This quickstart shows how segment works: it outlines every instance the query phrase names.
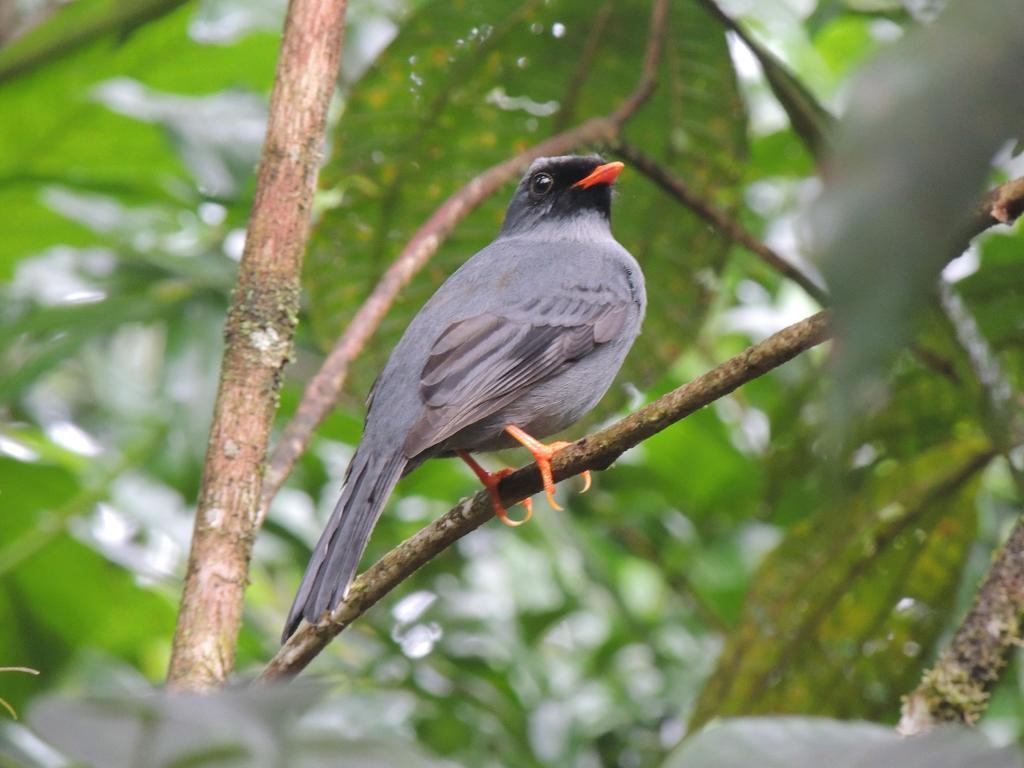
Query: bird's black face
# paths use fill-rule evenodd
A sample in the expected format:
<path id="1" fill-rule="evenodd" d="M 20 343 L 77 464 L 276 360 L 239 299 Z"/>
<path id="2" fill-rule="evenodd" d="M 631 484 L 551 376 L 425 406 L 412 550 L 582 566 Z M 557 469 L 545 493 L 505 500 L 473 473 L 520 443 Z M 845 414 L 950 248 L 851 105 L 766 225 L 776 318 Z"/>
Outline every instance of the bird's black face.
<path id="1" fill-rule="evenodd" d="M 611 185 L 624 166 L 620 163 L 606 163 L 600 156 L 564 156 L 540 159 L 534 162 L 520 183 L 507 210 L 502 232 L 506 234 L 526 232 L 548 224 L 565 227 L 567 232 L 582 222 L 593 222 L 593 225 L 607 230 L 610 215 L 612 194 Z"/>

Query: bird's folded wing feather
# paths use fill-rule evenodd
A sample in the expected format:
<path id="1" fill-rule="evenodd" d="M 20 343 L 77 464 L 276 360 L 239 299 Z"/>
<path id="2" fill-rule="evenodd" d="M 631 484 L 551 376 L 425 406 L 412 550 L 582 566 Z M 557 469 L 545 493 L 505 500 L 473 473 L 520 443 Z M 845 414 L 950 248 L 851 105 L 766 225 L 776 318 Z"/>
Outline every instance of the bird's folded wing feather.
<path id="1" fill-rule="evenodd" d="M 554 375 L 619 334 L 628 318 L 630 301 L 606 291 L 583 291 L 534 300 L 501 313 L 484 313 L 461 320 L 449 326 L 434 344 L 420 377 L 420 392 L 425 406 L 404 444 L 405 456 L 412 457 L 492 414 L 522 394 L 528 387 Z"/>

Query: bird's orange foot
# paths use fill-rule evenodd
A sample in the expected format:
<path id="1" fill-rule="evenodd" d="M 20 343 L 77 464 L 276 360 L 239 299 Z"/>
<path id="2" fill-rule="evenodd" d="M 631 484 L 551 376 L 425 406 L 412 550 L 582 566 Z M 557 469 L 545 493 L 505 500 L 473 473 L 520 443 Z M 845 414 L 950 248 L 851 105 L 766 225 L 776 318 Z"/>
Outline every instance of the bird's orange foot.
<path id="1" fill-rule="evenodd" d="M 529 521 L 532 516 L 532 500 L 528 498 L 521 502 L 527 511 L 524 518 L 520 520 L 510 518 L 507 510 L 501 501 L 498 486 L 502 479 L 515 471 L 507 468 L 492 473 L 487 471 L 481 466 L 465 451 L 459 451 L 457 455 L 469 466 L 488 491 L 496 517 L 509 527 L 516 527 Z"/>
<path id="2" fill-rule="evenodd" d="M 508 425 L 504 430 L 531 452 L 538 466 L 549 502 L 554 509 L 561 510 L 562 508 L 554 499 L 555 486 L 550 463 L 552 458 L 558 450 L 571 445 L 569 442 L 561 441 L 546 444 L 531 436 L 515 425 Z M 591 487 L 591 476 L 589 470 L 582 473 L 584 480 L 584 487 L 580 493 L 586 492 Z"/>

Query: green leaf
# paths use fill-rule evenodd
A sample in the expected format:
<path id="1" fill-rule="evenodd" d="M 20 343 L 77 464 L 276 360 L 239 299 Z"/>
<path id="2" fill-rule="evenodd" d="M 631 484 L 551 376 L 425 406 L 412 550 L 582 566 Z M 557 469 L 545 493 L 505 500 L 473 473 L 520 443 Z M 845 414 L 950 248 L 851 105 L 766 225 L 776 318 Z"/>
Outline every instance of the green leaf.
<path id="1" fill-rule="evenodd" d="M 138 0 L 132 4 L 111 0 L 85 0 L 60 7 L 46 22 L 0 51 L 0 83 L 25 74 L 52 61 L 74 53 L 79 48 L 99 39 L 107 38 L 112 41 L 125 37 L 136 27 L 174 10 L 188 0 Z"/>
<path id="2" fill-rule="evenodd" d="M 0 634 L 0 660 L 39 668 L 41 677 L 32 681 L 10 681 L 16 692 L 7 698 L 20 707 L 23 693 L 56 683 L 59 672 L 83 651 L 106 653 L 135 661 L 141 668 L 152 646 L 165 644 L 173 628 L 174 614 L 171 602 L 137 584 L 133 576 L 72 536 L 65 528 L 68 513 L 87 513 L 98 491 L 81 488 L 69 471 L 54 466 L 24 463 L 0 456 L 0 503 L 3 507 L 4 539 L 0 554 L 4 569 L 0 594 L 0 624 L 17 630 Z M 75 586 L 87 585 L 102 599 L 86 600 Z"/>
<path id="3" fill-rule="evenodd" d="M 688 740 L 665 761 L 664 768 L 735 768 L 739 766 L 757 766 L 761 768 L 820 768 L 824 766 L 868 766 L 878 768 L 1021 768 L 1022 756 L 1017 747 L 993 748 L 979 732 L 962 728 L 946 727 L 912 739 L 905 739 L 888 727 L 868 722 L 841 722 L 824 718 L 777 717 L 773 718 L 737 718 L 714 725 Z"/>
<path id="4" fill-rule="evenodd" d="M 701 694 L 691 724 L 696 727 L 716 716 L 776 712 L 814 712 L 845 717 L 887 717 L 895 714 L 899 695 L 911 686 L 942 629 L 976 527 L 972 507 L 977 475 L 991 454 L 971 441 L 942 446 L 902 465 L 883 461 L 853 499 L 826 507 L 794 527 L 753 578 L 740 624 L 728 639 L 716 669 Z"/>
<path id="5" fill-rule="evenodd" d="M 277 39 L 270 34 L 254 34 L 231 46 L 199 44 L 188 35 L 192 4 L 149 0 L 141 8 L 160 8 L 160 14 L 141 14 L 127 31 L 122 17 L 131 16 L 140 5 L 99 0 L 80 0 L 63 8 L 25 40 L 0 54 L 0 66 L 20 67 L 39 50 L 48 51 L 78 40 L 55 56 L 48 55 L 17 77 L 0 82 L 0 113 L 18 117 L 5 123 L 5 140 L 0 143 L 0 206 L 5 212 L 5 238 L 0 253 L 0 281 L 12 275 L 17 258 L 60 243 L 77 246 L 103 242 L 103 236 L 47 206 L 43 192 L 52 186 L 116 196 L 121 205 L 172 201 L 179 205 L 182 190 L 191 191 L 193 184 L 180 184 L 189 173 L 176 152 L 176 126 L 141 121 L 113 112 L 97 100 L 95 88 L 102 82 L 116 78 L 132 78 L 147 90 L 141 93 L 189 95 L 177 101 L 177 115 L 184 121 L 199 114 L 197 99 L 225 89 L 266 90 L 271 82 Z M 103 34 L 86 34 L 77 24 L 105 28 Z"/>
<path id="6" fill-rule="evenodd" d="M 405 24 L 396 39 L 352 91 L 336 133 L 335 152 L 321 179 L 339 202 L 324 213 L 307 258 L 305 276 L 314 327 L 321 345 L 329 346 L 405 242 L 445 198 L 483 170 L 568 125 L 611 112 L 635 89 L 648 36 L 650 3 L 637 0 L 611 5 L 609 18 L 602 24 L 591 0 L 517 3 L 510 6 L 440 0 L 427 4 Z M 713 20 L 693 2 L 672 3 L 666 49 L 655 94 L 626 127 L 626 138 L 650 151 L 720 205 L 728 207 L 739 199 L 740 161 L 744 152 L 744 118 L 725 41 Z M 612 224 L 617 237 L 641 262 L 647 276 L 650 306 L 644 332 L 630 359 L 641 375 L 660 371 L 694 335 L 706 313 L 710 294 L 705 279 L 720 268 L 730 245 L 628 168 L 621 178 Z M 448 274 L 496 235 L 508 197 L 505 191 L 487 201 L 460 225 L 386 318 L 377 342 L 363 354 L 364 370 L 376 371 L 413 313 Z M 580 61 L 592 37 L 597 46 L 591 57 Z"/>

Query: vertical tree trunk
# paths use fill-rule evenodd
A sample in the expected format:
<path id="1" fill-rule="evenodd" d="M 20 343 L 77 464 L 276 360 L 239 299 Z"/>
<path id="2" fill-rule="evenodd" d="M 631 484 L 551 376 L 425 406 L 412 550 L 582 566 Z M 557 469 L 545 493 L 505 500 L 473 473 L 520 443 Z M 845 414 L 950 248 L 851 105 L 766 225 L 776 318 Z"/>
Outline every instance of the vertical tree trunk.
<path id="1" fill-rule="evenodd" d="M 298 309 L 300 268 L 308 236 L 312 200 L 321 158 L 328 107 L 336 79 L 344 29 L 345 0 L 291 0 L 287 14 L 247 238 L 225 331 L 226 347 L 198 502 L 190 555 L 168 676 L 168 685 L 175 689 L 212 689 L 226 680 L 233 668 L 267 448 L 283 370 L 289 358 Z"/>

